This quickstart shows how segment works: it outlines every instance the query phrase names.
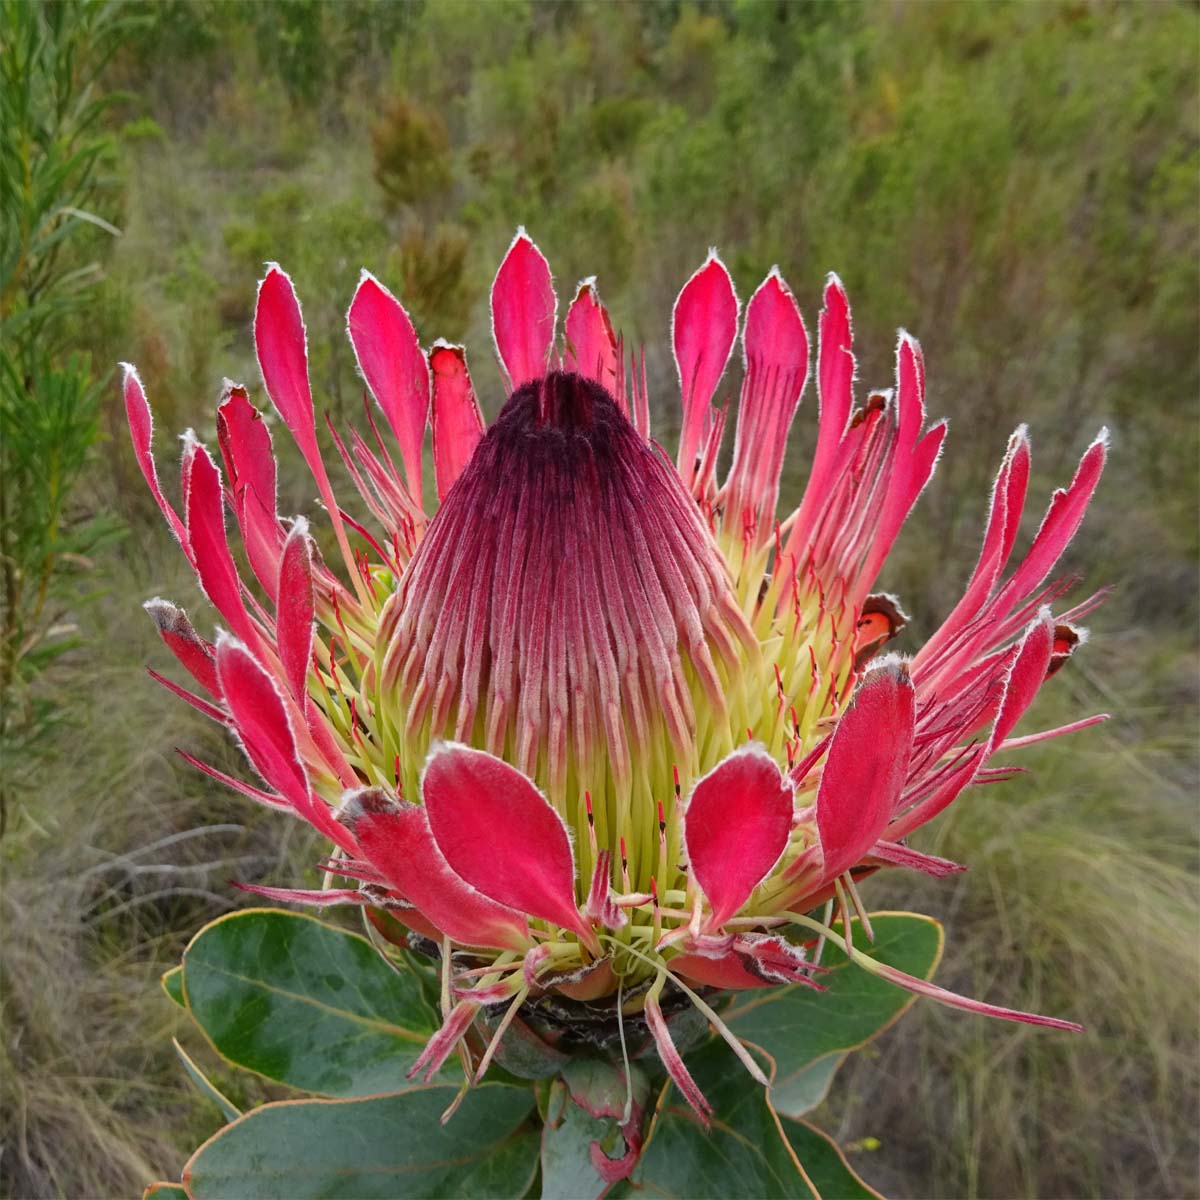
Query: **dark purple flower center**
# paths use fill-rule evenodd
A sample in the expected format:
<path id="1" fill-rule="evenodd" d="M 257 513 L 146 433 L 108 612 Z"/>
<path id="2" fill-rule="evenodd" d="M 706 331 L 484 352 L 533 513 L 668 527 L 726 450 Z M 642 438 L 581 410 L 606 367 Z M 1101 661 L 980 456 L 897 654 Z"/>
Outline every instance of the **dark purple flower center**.
<path id="1" fill-rule="evenodd" d="M 541 379 L 524 384 L 511 395 L 478 448 L 466 474 L 516 476 L 531 486 L 550 486 L 548 500 L 556 497 L 569 506 L 584 499 L 578 487 L 604 487 L 637 470 L 638 461 L 653 454 L 606 389 L 582 375 L 553 371 Z"/>
<path id="2" fill-rule="evenodd" d="M 727 571 L 696 506 L 668 461 L 635 430 L 616 400 L 599 385 L 578 375 L 553 371 L 514 391 L 433 520 L 384 616 L 384 693 L 395 697 L 399 711 L 389 717 L 413 750 L 438 737 L 463 741 L 500 755 L 534 778 L 555 797 L 631 787 L 634 757 L 650 751 L 654 760 L 673 760 L 689 776 L 699 727 L 724 710 L 724 694 L 754 640 L 730 591 Z"/>

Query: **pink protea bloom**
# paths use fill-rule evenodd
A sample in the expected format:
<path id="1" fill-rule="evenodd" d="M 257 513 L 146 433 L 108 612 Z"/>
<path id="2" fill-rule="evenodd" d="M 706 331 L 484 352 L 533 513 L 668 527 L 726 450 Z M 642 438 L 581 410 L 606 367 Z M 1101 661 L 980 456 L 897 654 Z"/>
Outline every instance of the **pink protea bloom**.
<path id="1" fill-rule="evenodd" d="M 310 467 L 345 573 L 324 565 L 303 518 L 280 519 L 270 431 L 243 387 L 228 384 L 216 418 L 223 471 L 191 434 L 184 436 L 181 516 L 162 494 L 151 453 L 151 413 L 134 368 L 123 386 L 136 455 L 151 490 L 227 631 L 207 642 L 179 609 L 157 598 L 146 605 L 199 693 L 163 682 L 237 736 L 261 783 L 240 782 L 192 758 L 197 767 L 259 802 L 303 817 L 333 844 L 325 891 L 251 887 L 276 899 L 381 907 L 441 950 L 449 1003 L 417 1069 L 436 1072 L 484 1008 L 506 1005 L 475 1073 L 484 1072 L 511 1021 L 551 995 L 612 1004 L 651 1035 L 670 1074 L 702 1117 L 708 1108 L 673 1043 L 663 997 L 698 1005 L 760 1079 L 759 1070 L 696 990 L 821 984 L 811 942 L 831 929 L 807 914 L 823 902 L 862 915 L 854 878 L 886 866 L 943 875 L 963 868 L 909 848 L 904 839 L 972 785 L 1003 776 L 991 755 L 1099 721 L 1012 737 L 1041 685 L 1082 639 L 1075 624 L 1101 597 L 1051 615 L 1071 581 L 1051 574 L 1082 520 L 1105 461 L 1103 432 L 1051 503 L 1028 551 L 1010 567 L 1024 509 L 1031 454 L 1023 427 L 1014 434 L 1000 465 L 977 567 L 943 626 L 910 658 L 878 654 L 906 622 L 898 600 L 872 589 L 900 528 L 934 471 L 947 427 L 926 424 L 924 363 L 915 339 L 900 333 L 894 386 L 855 406 L 850 310 L 840 281 L 829 277 L 818 323 L 815 380 L 820 427 L 808 487 L 798 510 L 776 515 L 786 437 L 809 377 L 810 339 L 792 292 L 774 268 L 741 312 L 729 273 L 714 252 L 684 286 L 673 311 L 673 341 L 684 409 L 676 463 L 652 440 L 645 374 L 632 367 L 590 280 L 578 286 L 560 333 L 549 265 L 522 230 L 501 265 L 491 292 L 493 330 L 508 399 L 486 430 L 462 349 L 439 341 L 425 352 L 401 303 L 365 271 L 347 315 L 357 363 L 395 441 L 391 448 L 367 406 L 368 435 L 331 436 L 376 528 L 373 534 L 342 510 L 318 446 L 301 311 L 288 276 L 272 264 L 260 287 L 253 331 L 266 392 Z M 712 404 L 741 329 L 743 368 L 732 467 L 723 483 L 715 472 L 728 408 Z M 942 1002 L 1010 1019 L 1073 1028 L 1067 1023 L 969 1001 L 870 960 L 845 939 L 859 965 Z M 227 540 L 225 508 L 234 514 L 254 581 L 241 576 Z M 430 424 L 437 513 L 428 516 L 421 450 Z"/>

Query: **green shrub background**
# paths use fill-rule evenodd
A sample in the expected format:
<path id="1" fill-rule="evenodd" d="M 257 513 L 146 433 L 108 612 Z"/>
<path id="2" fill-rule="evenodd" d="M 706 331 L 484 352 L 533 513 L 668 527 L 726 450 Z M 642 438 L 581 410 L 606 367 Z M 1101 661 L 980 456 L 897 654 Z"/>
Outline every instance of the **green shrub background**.
<path id="1" fill-rule="evenodd" d="M 4 87 L 3 332 L 18 365 L 5 385 L 4 556 L 13 579 L 46 565 L 46 599 L 37 609 L 6 589 L 2 626 L 42 648 L 10 673 L 4 722 L 2 1188 L 9 1197 L 133 1195 L 152 1177 L 169 1177 L 219 1119 L 189 1089 L 169 1047 L 175 1017 L 155 981 L 199 924 L 236 903 L 225 880 L 303 875 L 315 849 L 299 829 L 208 788 L 172 754 L 178 744 L 236 767 L 236 753 L 143 675 L 166 660 L 139 602 L 161 592 L 211 622 L 142 487 L 124 433 L 115 361 L 137 361 L 158 418 L 161 471 L 171 481 L 172 437 L 190 425 L 209 438 L 223 376 L 259 385 L 249 329 L 256 283 L 268 258 L 291 272 L 305 307 L 315 395 L 339 423 L 362 411 L 343 315 L 364 264 L 404 298 L 423 338 L 464 339 L 488 416 L 502 400 L 488 335 L 486 289 L 517 224 L 525 224 L 552 260 L 564 302 L 574 281 L 593 273 L 628 344 L 645 347 L 658 437 L 671 446 L 677 422 L 668 332 L 674 294 L 715 243 L 745 295 L 778 262 L 814 330 L 824 273 L 837 269 L 851 293 L 863 386 L 887 386 L 897 325 L 916 333 L 927 352 L 930 413 L 952 419 L 946 456 L 881 579 L 915 615 L 907 650 L 951 607 L 974 561 L 992 474 L 1014 425 L 1028 422 L 1035 452 L 1030 529 L 1101 423 L 1112 429 L 1111 466 L 1069 561 L 1086 591 L 1111 583 L 1114 595 L 1091 620 L 1093 639 L 1040 699 L 1028 729 L 1104 709 L 1111 723 L 1024 754 L 1031 775 L 971 792 L 921 842 L 973 867 L 955 881 L 873 880 L 870 901 L 932 912 L 949 926 L 941 981 L 990 999 L 1085 1021 L 1082 1039 L 999 1025 L 921 1005 L 841 1075 L 821 1116 L 867 1179 L 894 1196 L 1181 1196 L 1197 1194 L 1196 956 L 1198 313 L 1198 11 L 1191 3 L 1038 0 L 1021 3 L 652 2 L 168 0 L 145 4 L 7 2 L 0 10 Z M 41 234 L 65 228 L 55 269 L 64 282 L 44 336 L 20 333 L 38 292 L 21 273 L 35 230 L 22 226 L 38 166 L 58 142 L 30 134 L 64 91 L 79 103 L 107 97 L 85 135 L 96 146 L 84 187 L 95 224 L 49 205 Z M 61 47 L 59 92 L 20 82 L 17 32 L 31 19 Z M 794 428 L 783 501 L 799 497 L 815 429 L 811 387 Z M 286 448 L 282 511 L 312 510 L 311 486 Z M 70 446 L 70 485 L 47 497 L 46 446 Z"/>

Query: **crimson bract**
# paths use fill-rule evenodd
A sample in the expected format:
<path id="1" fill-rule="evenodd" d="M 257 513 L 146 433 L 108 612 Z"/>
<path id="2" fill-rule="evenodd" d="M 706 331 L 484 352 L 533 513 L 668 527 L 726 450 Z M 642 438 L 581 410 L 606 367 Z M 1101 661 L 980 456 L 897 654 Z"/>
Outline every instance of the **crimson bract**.
<path id="1" fill-rule="evenodd" d="M 924 363 L 915 339 L 900 333 L 893 386 L 855 405 L 851 318 L 842 283 L 830 276 L 818 325 L 814 380 L 820 425 L 807 489 L 797 510 L 776 513 L 786 438 L 810 375 L 810 338 L 791 290 L 773 269 L 742 311 L 729 275 L 715 252 L 683 287 L 671 326 L 682 399 L 682 431 L 675 461 L 652 439 L 646 374 L 627 358 L 591 280 L 578 286 L 560 330 L 549 264 L 522 230 L 502 263 L 491 291 L 492 326 L 508 399 L 486 429 L 462 348 L 438 342 L 425 352 L 401 303 L 365 271 L 348 311 L 348 336 L 385 424 L 331 439 L 374 524 L 370 530 L 342 508 L 319 448 L 301 310 L 287 274 L 272 264 L 260 287 L 253 331 L 267 395 L 310 467 L 341 563 L 335 571 L 320 558 L 304 518 L 280 518 L 271 432 L 243 386 L 228 384 L 216 416 L 222 469 L 193 435 L 184 436 L 181 514 L 164 498 L 151 454 L 151 414 L 135 369 L 125 369 L 125 400 L 138 464 L 225 629 L 210 644 L 177 607 L 157 598 L 146 605 L 199 691 L 161 682 L 231 730 L 261 780 L 251 785 L 188 759 L 252 799 L 305 819 L 333 844 L 324 889 L 249 888 L 284 901 L 386 910 L 442 961 L 444 1022 L 416 1066 L 431 1076 L 485 1009 L 495 1008 L 486 1049 L 469 1066 L 481 1076 L 515 1018 L 570 1042 L 572 1003 L 649 1033 L 669 1073 L 701 1117 L 709 1110 L 672 1040 L 672 1015 L 695 1004 L 761 1080 L 761 1071 L 703 998 L 713 990 L 820 985 L 819 947 L 836 907 L 852 960 L 904 987 L 957 1007 L 1037 1024 L 1071 1025 L 962 998 L 876 962 L 850 943 L 851 916 L 870 935 L 854 880 L 884 866 L 944 875 L 963 868 L 908 847 L 905 838 L 971 786 L 1003 775 L 991 755 L 1101 720 L 1015 737 L 1012 730 L 1043 684 L 1082 639 L 1075 624 L 1100 598 L 1051 614 L 1072 581 L 1051 574 L 1082 519 L 1104 464 L 1103 432 L 1050 504 L 1028 551 L 1014 559 L 1031 462 L 1024 428 L 1014 433 L 999 468 L 977 567 L 945 622 L 911 658 L 880 653 L 906 622 L 897 598 L 873 590 L 891 545 L 938 463 L 947 426 L 926 424 Z M 724 481 L 716 472 L 728 408 L 712 403 L 740 336 L 743 365 L 732 464 Z M 226 508 L 233 514 L 254 580 L 242 578 L 227 540 Z M 421 457 L 429 425 L 437 505 L 427 504 Z"/>

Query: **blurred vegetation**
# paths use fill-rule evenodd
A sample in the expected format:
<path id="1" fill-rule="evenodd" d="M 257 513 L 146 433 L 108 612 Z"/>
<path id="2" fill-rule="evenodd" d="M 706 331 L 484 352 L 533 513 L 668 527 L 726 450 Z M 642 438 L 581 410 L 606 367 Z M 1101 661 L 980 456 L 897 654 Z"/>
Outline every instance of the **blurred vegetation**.
<path id="1" fill-rule="evenodd" d="M 162 659 L 136 605 L 157 592 L 195 601 L 129 456 L 111 364 L 136 360 L 160 421 L 159 452 L 189 423 L 208 437 L 223 375 L 257 383 L 249 324 L 262 261 L 278 260 L 292 273 L 305 305 L 315 392 L 337 419 L 360 411 L 343 313 L 364 264 L 405 299 L 423 339 L 463 338 L 489 416 L 502 394 L 491 359 L 486 290 L 516 224 L 526 224 L 557 269 L 561 292 L 592 273 L 630 345 L 645 343 L 658 437 L 671 446 L 677 421 L 668 331 L 672 299 L 711 243 L 720 247 L 744 297 L 778 261 L 814 328 L 824 272 L 838 269 L 853 299 L 863 381 L 887 383 L 897 324 L 920 336 L 929 362 L 931 413 L 952 418 L 948 452 L 883 578 L 915 615 L 910 649 L 952 603 L 974 560 L 992 472 L 1017 421 L 1032 428 L 1036 496 L 1063 482 L 1099 424 L 1113 432 L 1111 467 L 1071 558 L 1088 588 L 1114 583 L 1089 645 L 1057 679 L 1027 727 L 1106 709 L 1110 724 L 1021 755 L 1032 774 L 970 795 L 922 843 L 974 867 L 956 881 L 873 880 L 871 902 L 929 910 L 950 926 L 942 980 L 988 998 L 1084 1020 L 1090 1034 L 1073 1040 L 919 1007 L 839 1080 L 822 1120 L 854 1146 L 862 1174 L 895 1196 L 1190 1196 L 1197 1193 L 1196 608 L 1198 421 L 1198 9 L 1187 3 L 835 3 L 812 0 L 628 3 L 159 0 L 156 4 L 7 3 L 0 10 L 3 60 L 4 569 L 26 581 L 19 606 L 5 600 L 5 655 L 56 627 L 76 626 L 72 652 L 29 677 L 28 704 L 55 702 L 64 720 L 45 729 L 38 758 L 5 728 L 6 775 L 20 771 L 0 852 L 5 874 L 3 1192 L 18 1197 L 132 1195 L 150 1176 L 171 1174 L 216 1118 L 192 1097 L 160 1035 L 174 1019 L 151 982 L 203 920 L 233 903 L 224 878 L 281 875 L 280 857 L 310 858 L 293 825 L 259 816 L 171 763 L 171 747 L 221 740 L 155 692 L 139 665 Z M 96 572 L 72 573 L 99 519 L 126 524 L 95 599 Z M 797 420 L 784 501 L 799 495 L 815 422 L 811 391 Z M 283 512 L 312 507 L 302 471 L 283 467 Z"/>
<path id="2" fill-rule="evenodd" d="M 110 140 L 101 125 L 114 96 L 98 90 L 98 79 L 130 27 L 114 6 L 39 6 L 6 0 L 0 10 L 5 35 L 0 50 L 0 290 L 0 729 L 6 742 L 32 749 L 59 706 L 28 687 L 42 669 L 73 645 L 74 624 L 63 620 L 70 599 L 79 602 L 72 578 L 92 566 L 88 557 L 114 530 L 110 520 L 85 518 L 72 496 L 98 435 L 101 393 L 108 373 L 93 375 L 90 355 L 76 348 L 81 322 L 100 278 L 100 259 L 119 230 L 109 219 L 117 205 L 109 186 Z M 0 787 L 0 804 L 12 784 L 6 767 Z"/>

